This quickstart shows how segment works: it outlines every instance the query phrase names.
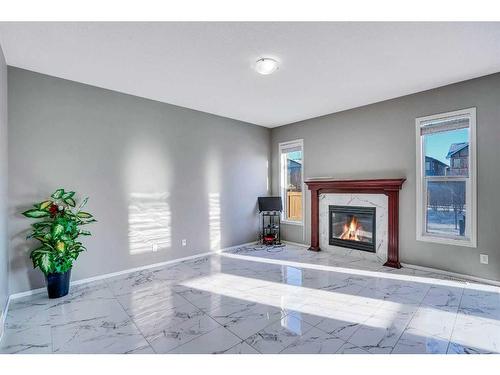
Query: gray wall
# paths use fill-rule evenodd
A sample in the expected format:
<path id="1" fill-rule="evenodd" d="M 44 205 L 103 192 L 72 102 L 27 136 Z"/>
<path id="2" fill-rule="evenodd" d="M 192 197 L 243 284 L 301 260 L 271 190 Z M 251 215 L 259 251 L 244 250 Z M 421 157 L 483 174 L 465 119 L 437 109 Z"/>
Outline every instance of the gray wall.
<path id="1" fill-rule="evenodd" d="M 500 246 L 498 238 L 500 230 L 500 201 L 498 197 L 500 188 L 500 73 L 428 91 L 370 105 L 272 129 L 272 176 L 274 194 L 278 192 L 278 142 L 304 138 L 305 177 L 330 176 L 337 178 L 372 178 L 407 177 L 400 197 L 400 251 L 402 262 L 431 267 L 492 279 L 500 280 Z M 416 203 L 415 187 L 416 173 L 415 121 L 416 117 L 466 108 L 477 106 L 478 194 L 478 248 L 473 248 L 434 244 L 416 241 L 415 207 Z M 300 241 L 302 237 L 302 227 L 288 226 L 284 231 L 285 240 Z M 306 192 L 306 231 L 305 244 L 310 241 L 310 194 Z M 489 254 L 489 265 L 479 264 L 479 253 Z"/>
<path id="2" fill-rule="evenodd" d="M 30 221 L 18 214 L 33 202 L 43 199 L 59 186 L 90 196 L 88 210 L 94 213 L 99 222 L 91 227 L 94 236 L 86 240 L 88 251 L 80 256 L 73 270 L 73 280 L 79 279 L 205 252 L 216 246 L 219 234 L 222 248 L 255 240 L 258 229 L 256 198 L 267 193 L 268 172 L 267 167 L 270 156 L 270 129 L 183 108 L 9 67 L 9 132 L 10 250 L 11 294 L 43 286 L 43 279 L 39 270 L 33 270 L 27 254 L 34 244 L 24 239 Z M 141 235 L 161 241 L 158 252 L 152 252 L 152 247 Z M 187 247 L 181 247 L 181 239 L 187 239 Z"/>
<path id="3" fill-rule="evenodd" d="M 493 279 L 500 280 L 500 247 L 497 243 L 500 181 L 498 170 L 500 135 L 500 74 L 494 75 L 269 130 L 249 124 L 14 68 L 9 68 L 9 132 L 8 136 L 9 178 L 10 294 L 43 286 L 42 273 L 33 269 L 27 254 L 34 244 L 24 240 L 29 223 L 19 213 L 60 186 L 91 196 L 88 207 L 100 222 L 91 228 L 95 235 L 86 241 L 90 251 L 82 254 L 74 269 L 74 280 L 191 255 L 211 250 L 220 234 L 220 246 L 224 247 L 255 240 L 257 231 L 256 197 L 266 194 L 268 179 L 272 180 L 274 193 L 278 191 L 278 143 L 303 137 L 305 148 L 305 177 L 330 176 L 337 178 L 407 177 L 401 195 L 400 239 L 402 261 Z M 414 119 L 420 116 L 477 106 L 478 170 L 478 249 L 419 242 L 415 240 L 415 144 Z M 5 65 L 2 60 L 0 99 L 0 151 L 6 150 Z M 310 199 L 307 193 L 305 239 L 300 226 L 285 226 L 284 238 L 296 242 L 309 242 Z M 0 297 L 4 300 L 7 293 L 7 269 L 0 273 Z M 5 240 L 6 216 L 0 214 L 0 238 Z M 0 211 L 5 203 L 5 177 L 0 188 Z M 5 264 L 5 243 L 0 242 L 0 267 Z M 6 154 L 0 157 L 1 174 L 6 177 Z M 479 253 L 489 254 L 489 265 L 479 264 Z M 158 252 L 153 252 L 150 244 L 161 241 Z M 268 176 L 267 165 L 271 159 L 272 176 Z M 183 238 L 188 240 L 187 247 L 180 247 Z"/>
<path id="4" fill-rule="evenodd" d="M 7 127 L 7 67 L 0 45 L 0 318 L 5 307 L 9 292 L 8 281 L 8 243 L 7 220 L 7 207 L 8 197 L 7 193 L 8 183 L 7 140 L 8 142 Z M 0 326 L 0 334 L 2 329 Z"/>

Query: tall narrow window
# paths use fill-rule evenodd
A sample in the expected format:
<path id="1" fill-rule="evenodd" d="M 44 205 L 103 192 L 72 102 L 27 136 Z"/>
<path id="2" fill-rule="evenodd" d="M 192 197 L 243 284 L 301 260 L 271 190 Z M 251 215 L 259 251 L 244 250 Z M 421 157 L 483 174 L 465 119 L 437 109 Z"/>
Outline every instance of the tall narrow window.
<path id="1" fill-rule="evenodd" d="M 475 108 L 418 118 L 416 119 L 417 133 L 417 240 L 476 247 L 476 146 L 475 142 L 476 114 Z"/>
<path id="2" fill-rule="evenodd" d="M 284 210 L 283 211 L 283 221 L 296 224 L 302 224 L 303 218 L 303 140 L 296 140 L 296 141 L 281 143 L 279 144 L 280 166 L 280 193 L 282 198 Z"/>

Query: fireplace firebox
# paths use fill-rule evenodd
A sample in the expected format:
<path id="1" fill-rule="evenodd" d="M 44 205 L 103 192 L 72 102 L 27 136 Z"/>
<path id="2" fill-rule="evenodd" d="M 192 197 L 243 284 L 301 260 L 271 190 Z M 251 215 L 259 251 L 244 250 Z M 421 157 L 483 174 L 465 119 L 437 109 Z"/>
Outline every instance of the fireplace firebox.
<path id="1" fill-rule="evenodd" d="M 329 205 L 329 245 L 337 246 L 372 252 L 376 252 L 376 207 L 345 206 Z"/>

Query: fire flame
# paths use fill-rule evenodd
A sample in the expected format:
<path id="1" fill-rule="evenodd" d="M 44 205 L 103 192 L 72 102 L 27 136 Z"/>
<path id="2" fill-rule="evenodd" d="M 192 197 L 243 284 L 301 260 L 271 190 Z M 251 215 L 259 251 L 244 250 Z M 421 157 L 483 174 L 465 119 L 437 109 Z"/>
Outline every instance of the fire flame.
<path id="1" fill-rule="evenodd" d="M 350 221 L 343 226 L 343 232 L 340 237 L 340 239 L 356 241 L 361 241 L 360 234 L 361 229 L 362 231 L 362 227 L 359 222 L 357 217 L 355 216 L 351 216 Z"/>

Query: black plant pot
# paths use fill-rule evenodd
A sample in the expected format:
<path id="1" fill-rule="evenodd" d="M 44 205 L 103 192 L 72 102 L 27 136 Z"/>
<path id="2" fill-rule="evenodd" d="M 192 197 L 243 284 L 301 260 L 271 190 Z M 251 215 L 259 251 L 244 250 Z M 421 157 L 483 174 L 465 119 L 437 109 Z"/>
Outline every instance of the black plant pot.
<path id="1" fill-rule="evenodd" d="M 71 275 L 71 269 L 64 273 L 53 273 L 45 275 L 47 288 L 49 298 L 53 299 L 62 297 L 68 294 L 69 290 L 70 281 Z"/>

